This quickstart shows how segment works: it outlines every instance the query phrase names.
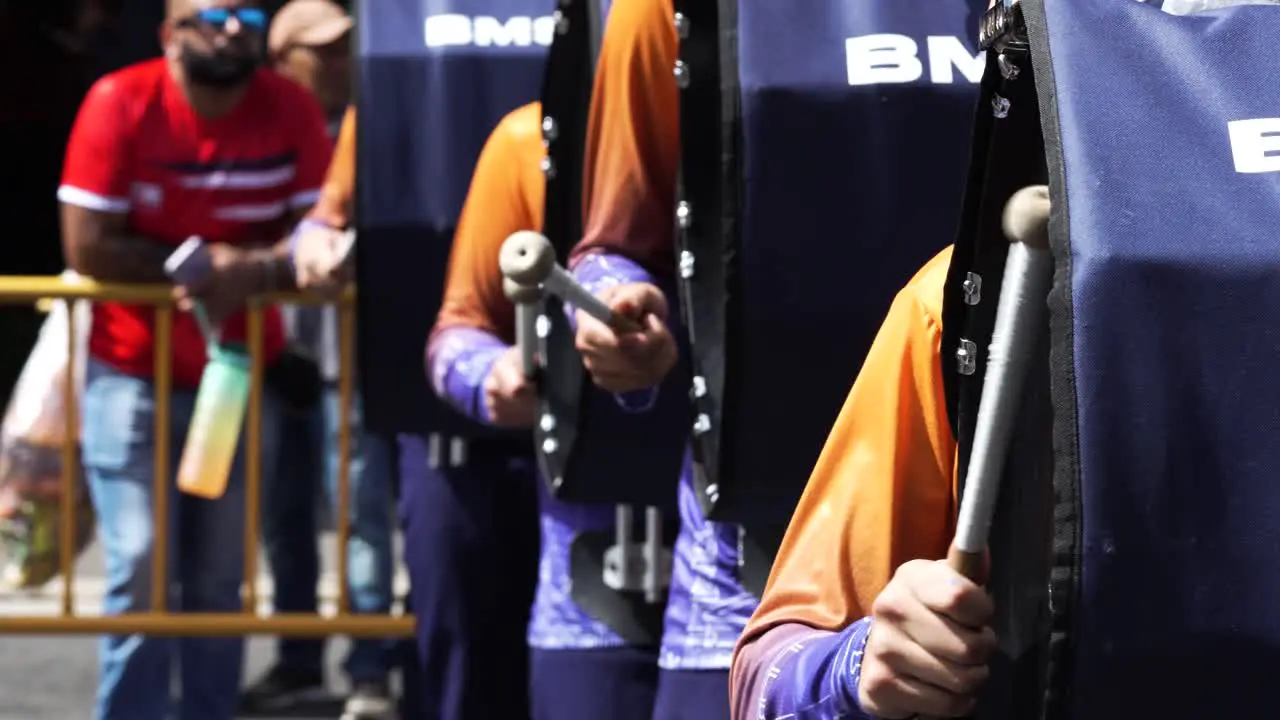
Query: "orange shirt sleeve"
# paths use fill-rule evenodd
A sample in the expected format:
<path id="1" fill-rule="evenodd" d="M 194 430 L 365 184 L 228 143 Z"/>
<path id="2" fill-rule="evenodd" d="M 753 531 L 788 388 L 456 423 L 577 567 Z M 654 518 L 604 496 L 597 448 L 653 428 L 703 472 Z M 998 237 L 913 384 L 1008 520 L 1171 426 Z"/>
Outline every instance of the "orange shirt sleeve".
<path id="1" fill-rule="evenodd" d="M 501 246 L 510 234 L 522 230 L 541 230 L 545 185 L 540 166 L 545 153 L 542 142 L 540 103 L 531 103 L 508 114 L 492 132 L 479 157 L 455 234 L 450 256 L 443 302 L 432 336 L 449 327 L 463 326 L 487 331 L 510 343 L 514 338 L 514 309 L 503 293 L 498 258 Z"/>
<path id="2" fill-rule="evenodd" d="M 598 249 L 621 254 L 652 270 L 671 269 L 674 262 L 673 218 L 679 149 L 679 101 L 673 71 L 678 52 L 672 0 L 613 0 L 603 37 L 588 119 L 583 181 L 584 237 L 574 251 L 571 263 L 584 253 Z"/>
<path id="3" fill-rule="evenodd" d="M 734 667 L 734 690 L 740 692 L 741 676 L 756 669 L 743 667 L 745 649 L 770 629 L 785 624 L 799 624 L 822 630 L 839 631 L 869 614 L 872 603 L 900 564 L 915 558 L 944 558 L 953 532 L 955 511 L 954 478 L 956 447 L 948 422 L 940 361 L 942 294 L 951 254 L 950 247 L 931 260 L 897 296 L 824 447 L 778 552 L 762 601 L 742 637 Z"/>
<path id="4" fill-rule="evenodd" d="M 349 106 L 345 114 L 340 128 L 339 135 L 319 198 L 316 204 L 308 214 L 309 218 L 321 221 L 333 227 L 344 228 L 350 224 L 353 214 L 353 201 L 356 170 L 356 112 L 354 106 Z"/>

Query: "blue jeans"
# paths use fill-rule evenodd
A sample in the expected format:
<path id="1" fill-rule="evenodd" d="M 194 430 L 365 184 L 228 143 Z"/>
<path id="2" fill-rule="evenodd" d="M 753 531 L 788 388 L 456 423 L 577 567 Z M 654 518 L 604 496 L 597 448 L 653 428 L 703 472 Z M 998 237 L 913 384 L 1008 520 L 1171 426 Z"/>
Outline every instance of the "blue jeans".
<path id="1" fill-rule="evenodd" d="M 312 413 L 283 412 L 281 423 L 282 446 L 276 473 L 264 486 L 263 541 L 275 586 L 275 611 L 293 613 L 315 613 L 317 608 L 316 588 L 319 576 L 316 501 L 322 483 L 330 507 L 337 507 L 337 490 L 339 422 L 339 392 L 330 387 Z M 393 558 L 393 504 L 395 452 L 393 441 L 363 431 L 359 398 L 353 401 L 350 417 L 351 437 L 351 459 L 349 475 L 349 541 L 346 547 L 350 606 L 354 614 L 389 614 L 392 602 Z M 355 638 L 343 667 L 352 682 L 384 680 L 391 669 L 393 641 L 375 638 Z M 281 665 L 301 671 L 320 671 L 323 666 L 324 639 L 316 638 L 280 639 L 278 650 Z"/>
<path id="2" fill-rule="evenodd" d="M 124 374 L 90 358 L 87 368 L 82 417 L 83 462 L 98 521 L 98 531 L 105 555 L 107 588 L 103 611 L 110 616 L 145 611 L 150 607 L 152 549 L 158 532 L 168 533 L 169 600 L 172 610 L 194 612 L 238 612 L 242 609 L 241 590 L 244 562 L 244 440 L 243 435 L 224 497 L 212 501 L 178 493 L 174 480 L 194 406 L 195 392 L 175 388 L 171 400 L 169 528 L 155 528 L 152 514 L 155 395 L 153 381 Z M 244 638 L 170 638 L 131 635 L 103 637 L 100 648 L 101 668 L 94 714 L 98 720 L 163 720 L 172 714 L 171 676 L 175 659 L 180 673 L 181 693 L 177 715 L 185 720 L 229 720 L 234 717 L 241 672 Z M 271 467 L 277 447 L 276 401 L 267 396 L 263 402 L 262 467 Z"/>

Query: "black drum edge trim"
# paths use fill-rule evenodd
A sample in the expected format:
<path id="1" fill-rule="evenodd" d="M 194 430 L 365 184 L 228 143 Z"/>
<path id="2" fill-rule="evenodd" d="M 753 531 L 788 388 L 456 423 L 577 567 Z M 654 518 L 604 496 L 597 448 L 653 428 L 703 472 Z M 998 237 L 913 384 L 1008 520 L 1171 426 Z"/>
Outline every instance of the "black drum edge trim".
<path id="1" fill-rule="evenodd" d="M 1031 41 L 1032 64 L 1040 107 L 1052 205 L 1049 236 L 1055 264 L 1054 278 L 1048 301 L 1050 330 L 1050 391 L 1054 410 L 1053 431 L 1054 463 L 1053 563 L 1050 580 L 1050 600 L 1051 624 L 1045 698 L 1041 716 L 1047 720 L 1070 720 L 1073 677 L 1075 612 L 1078 601 L 1082 565 L 1080 536 L 1082 514 L 1079 475 L 1078 409 L 1074 373 L 1074 348 L 1071 247 L 1065 164 L 1047 19 L 1043 0 L 1023 0 L 1023 11 Z"/>
<path id="2" fill-rule="evenodd" d="M 707 356 L 708 347 L 724 348 L 725 309 L 722 302 L 723 252 L 725 225 L 722 219 L 726 191 L 719 171 L 725 150 L 721 130 L 722 82 L 721 17 L 725 2 L 711 3 L 677 0 L 673 5 L 680 22 L 673 18 L 679 37 L 679 60 L 688 79 L 688 86 L 680 88 L 680 157 L 675 216 L 672 220 L 675 232 L 679 299 L 690 342 L 690 368 L 696 392 L 691 394 L 694 419 L 691 446 L 695 466 L 694 486 L 704 514 L 712 514 L 719 503 L 724 409 L 716 400 L 724 397 L 725 380 L 722 373 L 714 372 L 715 360 Z M 685 267 L 685 257 L 697 260 L 692 272 Z M 690 209 L 688 219 L 682 219 L 684 208 Z"/>
<path id="3" fill-rule="evenodd" d="M 741 360 L 745 355 L 745 317 L 740 266 L 741 236 L 741 210 L 745 198 L 742 110 L 738 36 L 739 18 L 738 0 L 719 0 L 718 10 L 721 116 L 721 194 L 719 212 L 721 227 L 725 295 L 724 320 L 724 373 L 721 414 L 721 439 L 718 457 L 718 474 L 713 478 L 722 489 L 726 506 L 737 505 L 732 480 L 746 469 L 737 467 L 736 426 L 740 415 L 739 402 L 745 391 Z"/>
<path id="4" fill-rule="evenodd" d="M 940 347 L 945 401 L 952 438 L 960 438 L 959 401 L 963 377 L 956 371 L 956 354 L 961 338 L 966 336 L 968 308 L 964 300 L 963 283 L 969 271 L 973 270 L 977 254 L 979 220 L 983 206 L 995 123 L 990 108 L 990 102 L 1002 83 L 994 54 L 988 53 L 987 62 L 975 107 L 974 128 L 970 151 L 970 163 L 952 257 L 945 282 L 942 315 L 942 339 Z M 961 495 L 963 490 L 963 473 L 961 473 Z"/>
<path id="5" fill-rule="evenodd" d="M 957 444 L 957 497 L 963 497 L 973 439 L 988 359 L 987 348 L 993 331 L 1008 245 L 1001 228 L 1001 218 L 1005 202 L 1022 180 L 1011 181 L 1007 176 L 1010 146 L 1017 143 L 1019 126 L 1016 117 L 997 119 L 993 112 L 993 101 L 1002 97 L 1020 108 L 1030 78 L 1004 79 L 995 55 L 989 55 L 978 103 L 975 127 L 975 151 L 969 181 L 977 184 L 966 187 L 962 219 L 944 289 L 942 353 L 944 392 L 948 408 L 948 421 Z M 969 340 L 977 349 L 972 372 L 966 376 L 960 371 L 958 353 L 962 340 Z M 982 299 L 972 306 L 966 301 L 964 283 L 970 271 L 980 277 Z"/>
<path id="6" fill-rule="evenodd" d="M 545 187 L 542 231 L 552 243 L 561 264 L 567 264 L 568 257 L 581 235 L 582 221 L 582 163 L 585 152 L 586 128 L 594 75 L 593 40 L 590 7 L 595 0 L 560 1 L 558 11 L 568 23 L 567 32 L 555 34 L 548 51 L 540 95 L 542 132 L 548 165 L 543 167 Z M 574 388 L 573 397 L 560 407 L 547 395 L 545 382 L 539 382 L 538 417 L 533 432 L 539 468 L 550 493 L 557 497 L 565 487 L 571 475 L 579 425 L 587 421 L 587 378 L 585 372 L 564 371 L 565 385 Z M 567 318 L 559 301 L 545 300 L 541 309 L 551 322 L 549 335 L 542 344 L 545 357 L 550 345 L 555 344 L 554 354 L 562 358 L 577 358 Z M 572 419 L 556 411 L 575 407 Z M 545 417 L 553 418 L 556 424 L 549 428 L 540 421 Z M 550 441 L 556 448 L 552 453 L 545 452 Z M 545 380 L 550 373 L 544 369 L 541 377 Z M 549 118 L 553 125 L 550 129 L 544 124 Z"/>

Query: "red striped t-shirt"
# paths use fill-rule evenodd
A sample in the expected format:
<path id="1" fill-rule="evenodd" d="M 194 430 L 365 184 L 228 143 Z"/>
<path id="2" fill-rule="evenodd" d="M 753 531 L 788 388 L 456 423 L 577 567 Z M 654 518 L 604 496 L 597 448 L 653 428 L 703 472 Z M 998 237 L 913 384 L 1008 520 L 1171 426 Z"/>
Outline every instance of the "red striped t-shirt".
<path id="1" fill-rule="evenodd" d="M 259 70 L 240 104 L 229 114 L 211 121 L 196 114 L 171 76 L 165 59 L 142 62 L 103 77 L 86 94 L 70 138 L 58 197 L 61 202 L 103 212 L 127 213 L 130 231 L 175 247 L 194 234 L 210 242 L 241 244 L 274 242 L 285 236 L 292 211 L 312 206 L 320 191 L 332 150 L 320 106 L 304 88 L 268 70 Z M 125 372 L 146 377 L 153 372 L 154 313 L 150 308 L 116 303 L 96 303 L 89 345 L 91 355 Z M 205 341 L 192 317 L 179 313 L 174 322 L 173 376 L 176 387 L 198 386 L 205 362 Z M 268 361 L 281 351 L 284 341 L 279 315 L 272 309 L 266 319 L 265 347 Z M 222 329 L 223 341 L 240 342 L 245 339 L 245 319 L 242 313 L 229 318 Z"/>

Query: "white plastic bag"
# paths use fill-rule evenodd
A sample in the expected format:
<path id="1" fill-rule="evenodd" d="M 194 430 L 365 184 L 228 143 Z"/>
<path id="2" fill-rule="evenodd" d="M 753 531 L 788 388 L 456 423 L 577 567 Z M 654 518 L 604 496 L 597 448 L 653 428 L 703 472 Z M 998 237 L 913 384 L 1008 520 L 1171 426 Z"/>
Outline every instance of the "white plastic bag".
<path id="1" fill-rule="evenodd" d="M 67 438 L 66 375 L 73 372 L 77 400 L 82 394 L 87 343 L 91 315 L 89 301 L 74 302 L 76 333 L 75 363 L 68 356 L 68 304 L 56 301 L 42 326 L 33 349 L 16 384 L 0 427 L 0 584 L 16 588 L 40 587 L 59 573 L 60 541 L 60 502 L 62 495 L 63 444 L 68 441 L 76 443 L 78 459 L 78 437 Z M 83 471 L 77 458 L 75 473 L 75 555 L 79 555 L 91 539 L 94 526 L 93 512 L 83 480 Z M 67 271 L 62 277 L 74 280 L 75 274 Z"/>

